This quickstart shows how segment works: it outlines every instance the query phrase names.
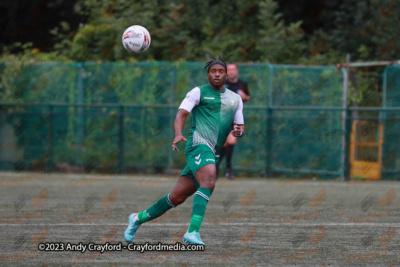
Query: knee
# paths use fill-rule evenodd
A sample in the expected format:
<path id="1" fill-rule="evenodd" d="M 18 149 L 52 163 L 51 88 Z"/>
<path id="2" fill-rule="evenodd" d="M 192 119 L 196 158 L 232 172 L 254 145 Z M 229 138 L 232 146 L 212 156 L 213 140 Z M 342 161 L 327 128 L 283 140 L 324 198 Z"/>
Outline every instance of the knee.
<path id="1" fill-rule="evenodd" d="M 181 204 L 186 200 L 187 196 L 183 195 L 176 195 L 172 193 L 170 195 L 170 199 L 171 203 L 175 206 L 177 206 Z"/>
<path id="2" fill-rule="evenodd" d="M 199 182 L 200 187 L 205 187 L 211 190 L 212 191 L 214 190 L 215 186 L 216 177 L 211 177 L 207 179 L 204 179 L 200 184 Z"/>

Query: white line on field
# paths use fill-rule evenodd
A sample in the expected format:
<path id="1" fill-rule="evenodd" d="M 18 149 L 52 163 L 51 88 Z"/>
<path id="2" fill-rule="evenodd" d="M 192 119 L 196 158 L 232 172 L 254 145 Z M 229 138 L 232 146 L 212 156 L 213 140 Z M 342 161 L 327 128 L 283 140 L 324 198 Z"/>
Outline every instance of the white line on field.
<path id="1" fill-rule="evenodd" d="M 344 223 L 317 223 L 303 224 L 299 224 L 291 223 L 293 224 L 265 223 L 217 223 L 219 224 L 202 223 L 202 225 L 211 225 L 215 226 L 219 225 L 226 226 L 243 226 L 241 225 L 248 226 L 296 226 L 300 227 L 317 226 L 349 226 L 353 227 L 364 226 L 391 227 L 400 227 L 400 223 L 360 223 L 356 224 Z M 48 224 L 44 223 L 37 223 L 33 224 L 0 224 L 0 226 L 21 226 L 25 227 L 30 226 L 127 226 L 127 223 L 78 223 L 74 224 L 68 223 L 55 223 L 57 224 L 51 223 Z M 188 226 L 190 223 L 147 223 L 146 226 Z"/>
<path id="2" fill-rule="evenodd" d="M 217 182 L 222 186 L 226 184 L 234 184 L 237 182 L 246 181 L 246 183 L 257 184 L 265 184 L 265 183 L 277 185 L 281 188 L 285 188 L 295 184 L 296 187 L 305 186 L 319 186 L 342 187 L 356 188 L 363 187 L 368 187 L 377 184 L 384 186 L 389 186 L 392 188 L 400 188 L 400 183 L 389 181 L 353 181 L 345 182 L 326 180 L 322 180 L 314 181 L 301 178 L 293 180 L 289 179 L 258 179 L 254 180 L 247 177 L 238 177 L 235 181 L 221 180 Z M 105 181 L 119 180 L 146 181 L 173 182 L 178 181 L 179 175 L 153 175 L 145 176 L 137 174 L 127 175 L 105 174 L 86 174 L 64 173 L 41 173 L 42 178 L 49 178 L 55 181 L 60 180 L 77 180 L 102 179 Z M 23 176 L 35 175 L 41 172 L 22 172 L 0 171 L 0 178 L 10 177 L 11 178 L 19 178 Z"/>

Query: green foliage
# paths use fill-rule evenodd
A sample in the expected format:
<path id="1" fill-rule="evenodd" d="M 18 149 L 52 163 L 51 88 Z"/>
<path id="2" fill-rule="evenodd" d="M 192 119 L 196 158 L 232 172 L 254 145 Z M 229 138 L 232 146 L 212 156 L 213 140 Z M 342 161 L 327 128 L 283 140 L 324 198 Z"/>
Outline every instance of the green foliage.
<path id="1" fill-rule="evenodd" d="M 348 97 L 349 101 L 349 104 L 356 104 L 359 106 L 382 106 L 382 95 L 379 91 L 380 85 L 380 78 L 378 74 L 374 73 L 370 73 L 358 72 L 355 77 L 356 81 L 356 88 L 353 83 L 349 83 L 349 93 Z"/>
<path id="2" fill-rule="evenodd" d="M 27 43 L 24 48 L 19 44 L 4 47 L 1 61 L 12 62 L 24 60 L 51 62 L 91 62 L 120 61 L 127 62 L 150 61 L 175 61 L 179 59 L 190 61 L 204 61 L 206 56 L 221 53 L 232 61 L 245 62 L 268 62 L 278 64 L 298 64 L 329 65 L 345 61 L 345 54 L 350 52 L 352 61 L 365 60 L 370 61 L 392 59 L 399 54 L 400 32 L 400 2 L 393 0 L 354 0 L 313 4 L 312 8 L 304 1 L 299 2 L 302 7 L 294 8 L 290 1 L 280 4 L 280 11 L 276 0 L 248 1 L 232 0 L 224 2 L 193 0 L 189 1 L 173 0 L 168 2 L 156 0 L 138 1 L 118 0 L 82 0 L 69 3 L 63 2 L 57 7 L 72 6 L 75 13 L 69 21 L 62 16 L 58 26 L 50 31 L 56 43 L 51 51 L 45 53 Z M 126 28 L 135 24 L 143 25 L 151 32 L 152 44 L 148 51 L 140 55 L 130 55 L 121 44 L 121 35 Z M 306 23 L 305 29 L 301 20 L 295 18 L 303 18 Z M 33 13 L 45 11 L 41 7 Z M 312 30 L 306 27 L 314 25 Z"/>
<path id="3" fill-rule="evenodd" d="M 81 62 L 86 61 L 145 61 L 149 60 L 174 61 L 181 59 L 192 61 L 204 61 L 207 55 L 215 56 L 219 53 L 232 61 L 240 61 L 296 63 L 298 59 L 305 56 L 305 46 L 299 42 L 303 37 L 303 33 L 300 28 L 301 22 L 293 23 L 286 27 L 281 16 L 277 11 L 277 4 L 271 0 L 244 2 L 238 0 L 231 1 L 229 5 L 214 4 L 199 0 L 187 2 L 178 0 L 160 3 L 154 0 L 143 3 L 133 3 L 129 1 L 122 1 L 106 0 L 101 2 L 89 0 L 81 2 L 81 13 L 88 17 L 88 21 L 76 31 L 71 31 L 67 22 L 61 22 L 60 27 L 51 31 L 58 41 L 54 48 L 56 54 L 66 56 L 68 60 Z M 126 28 L 135 24 L 143 25 L 149 30 L 152 38 L 151 46 L 148 51 L 140 55 L 130 55 L 123 47 L 121 43 L 121 35 Z"/>
<path id="4" fill-rule="evenodd" d="M 400 41 L 399 37 L 400 29 L 399 19 L 400 17 L 400 4 L 398 1 L 390 0 L 379 1 L 375 0 L 363 0 L 365 1 L 350 0 L 343 3 L 338 10 L 334 12 L 334 27 L 329 31 L 326 39 L 328 47 L 339 50 L 343 53 L 351 53 L 352 61 L 363 60 L 369 60 L 367 61 L 394 59 L 400 52 L 398 44 Z"/>

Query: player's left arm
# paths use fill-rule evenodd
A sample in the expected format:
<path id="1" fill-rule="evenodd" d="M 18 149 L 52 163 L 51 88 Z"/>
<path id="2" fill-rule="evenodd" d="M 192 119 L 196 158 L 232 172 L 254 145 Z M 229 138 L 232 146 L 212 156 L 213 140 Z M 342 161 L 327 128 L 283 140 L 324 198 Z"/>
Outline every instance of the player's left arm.
<path id="1" fill-rule="evenodd" d="M 234 117 L 233 128 L 233 129 L 231 132 L 233 136 L 237 137 L 241 137 L 244 135 L 245 131 L 244 121 L 243 114 L 243 103 L 241 98 L 240 98 L 238 107 Z"/>

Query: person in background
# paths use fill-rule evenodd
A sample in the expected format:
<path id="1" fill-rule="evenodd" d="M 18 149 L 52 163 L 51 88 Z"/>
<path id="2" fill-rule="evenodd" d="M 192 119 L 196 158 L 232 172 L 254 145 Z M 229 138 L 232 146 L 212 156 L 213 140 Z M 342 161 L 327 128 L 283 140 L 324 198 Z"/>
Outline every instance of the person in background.
<path id="1" fill-rule="evenodd" d="M 236 64 L 230 63 L 227 67 L 228 78 L 225 82 L 226 88 L 240 95 L 240 96 L 245 103 L 250 100 L 250 94 L 248 88 L 247 83 L 242 80 L 238 78 L 239 71 Z M 221 150 L 220 157 L 217 166 L 217 180 L 219 176 L 219 164 L 226 155 L 226 172 L 225 176 L 230 180 L 234 180 L 234 175 L 232 167 L 232 158 L 234 147 L 236 143 L 236 138 L 231 134 L 229 134 L 227 139 L 224 145 Z"/>

